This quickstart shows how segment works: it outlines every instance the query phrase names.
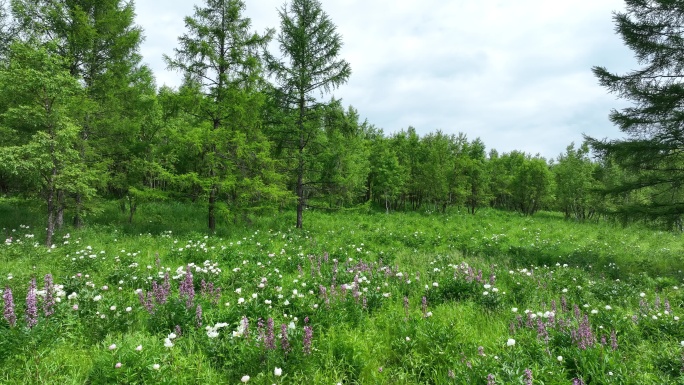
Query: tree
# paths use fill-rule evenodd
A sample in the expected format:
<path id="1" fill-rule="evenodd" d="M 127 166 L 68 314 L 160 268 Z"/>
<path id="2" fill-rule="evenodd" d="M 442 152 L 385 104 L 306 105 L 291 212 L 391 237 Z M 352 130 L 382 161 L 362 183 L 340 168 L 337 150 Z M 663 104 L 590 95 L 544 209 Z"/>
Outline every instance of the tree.
<path id="1" fill-rule="evenodd" d="M 631 175 L 607 191 L 612 194 L 621 194 L 632 191 L 639 191 L 646 195 L 647 199 L 634 200 L 617 208 L 618 214 L 630 217 L 661 219 L 673 224 L 680 223 L 684 208 L 684 52 L 682 20 L 684 20 L 684 5 L 683 1 L 663 0 L 626 0 L 626 12 L 616 12 L 613 18 L 616 25 L 616 32 L 621 35 L 624 42 L 634 53 L 642 68 L 620 75 L 612 73 L 603 67 L 594 67 L 593 71 L 602 86 L 622 98 L 634 102 L 633 106 L 611 112 L 610 119 L 628 137 L 614 140 L 587 138 L 590 145 L 602 158 L 609 159 L 629 171 Z"/>
<path id="2" fill-rule="evenodd" d="M 586 142 L 577 149 L 573 143 L 566 148 L 566 152 L 558 157 L 557 162 L 551 167 L 555 178 L 555 188 L 556 206 L 564 213 L 566 220 L 572 216 L 578 220 L 582 220 L 589 219 L 596 212 L 595 201 L 597 182 L 594 175 L 595 169 L 595 165 L 589 157 L 589 148 Z"/>
<path id="3" fill-rule="evenodd" d="M 65 70 L 62 58 L 49 52 L 45 48 L 16 43 L 10 47 L 8 64 L 0 71 L 0 85 L 5 91 L 2 96 L 2 103 L 6 108 L 0 117 L 2 125 L 15 133 L 19 140 L 13 145 L 4 148 L 0 153 L 0 163 L 4 169 L 29 181 L 34 190 L 45 200 L 47 210 L 46 245 L 50 247 L 58 218 L 58 192 L 63 191 L 82 194 L 86 196 L 93 195 L 94 191 L 90 186 L 95 178 L 81 162 L 78 152 L 75 147 L 79 131 L 77 126 L 73 124 L 73 114 L 76 105 L 83 101 L 82 89 L 74 78 Z"/>
<path id="4" fill-rule="evenodd" d="M 74 122 L 79 128 L 78 149 L 82 165 L 100 174 L 98 187 L 102 189 L 117 171 L 117 167 L 128 162 L 128 143 L 138 136 L 139 124 L 131 123 L 130 108 L 124 101 L 131 96 L 129 92 L 139 72 L 147 70 L 140 64 L 139 46 L 142 39 L 142 30 L 134 24 L 135 15 L 133 2 L 122 0 L 12 0 L 12 12 L 21 32 L 19 36 L 22 40 L 36 42 L 43 45 L 52 54 L 62 56 L 64 68 L 83 86 L 85 97 L 76 108 Z M 81 226 L 85 202 L 81 193 L 75 193 L 73 197 L 74 203 L 74 225 Z M 67 199 L 64 192 L 58 191 L 59 201 L 58 225 Z"/>
<path id="5" fill-rule="evenodd" d="M 281 194 L 279 179 L 275 172 L 267 140 L 259 129 L 261 109 L 265 99 L 259 87 L 263 87 L 259 54 L 271 37 L 270 32 L 262 35 L 250 31 L 251 20 L 242 16 L 245 6 L 242 0 L 206 0 L 204 7 L 195 6 L 194 16 L 185 18 L 187 33 L 179 37 L 179 48 L 175 49 L 175 58 L 165 57 L 168 66 L 181 72 L 186 80 L 182 92 L 186 96 L 185 111 L 197 119 L 195 139 L 199 150 L 200 167 L 191 171 L 200 178 L 195 181 L 208 195 L 208 229 L 214 233 L 216 225 L 216 204 L 220 193 L 228 194 L 235 204 Z"/>
<path id="6" fill-rule="evenodd" d="M 277 38 L 283 58 L 279 61 L 271 55 L 267 55 L 268 66 L 277 83 L 279 90 L 279 102 L 293 120 L 292 127 L 286 127 L 280 140 L 283 145 L 293 150 L 295 163 L 294 173 L 296 177 L 295 188 L 297 199 L 297 228 L 302 228 L 307 183 L 305 179 L 307 172 L 308 145 L 321 135 L 321 108 L 323 104 L 316 99 L 314 94 L 328 92 L 338 87 L 346 82 L 351 73 L 351 68 L 348 62 L 338 58 L 342 45 L 341 36 L 336 32 L 336 28 L 317 0 L 293 0 L 290 5 L 285 5 L 279 11 L 281 22 L 281 30 Z"/>

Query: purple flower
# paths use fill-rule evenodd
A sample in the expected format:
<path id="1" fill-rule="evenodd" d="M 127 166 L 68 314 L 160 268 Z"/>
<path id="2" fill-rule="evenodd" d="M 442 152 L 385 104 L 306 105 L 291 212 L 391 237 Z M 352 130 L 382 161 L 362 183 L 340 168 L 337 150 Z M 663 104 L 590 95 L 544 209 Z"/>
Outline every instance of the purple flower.
<path id="1" fill-rule="evenodd" d="M 202 326 L 202 310 L 201 305 L 198 304 L 196 307 L 196 324 L 198 328 Z"/>
<path id="2" fill-rule="evenodd" d="M 305 355 L 311 354 L 311 347 L 313 335 L 313 330 L 311 326 L 305 326 L 304 329 L 303 347 L 303 351 Z"/>
<path id="3" fill-rule="evenodd" d="M 46 274 L 44 278 L 45 292 L 45 297 L 43 302 L 43 306 L 44 316 L 48 317 L 54 314 L 54 308 L 55 302 L 54 295 L 53 278 L 51 274 Z"/>
<path id="4" fill-rule="evenodd" d="M 494 375 L 490 373 L 487 377 L 487 385 L 494 385 L 496 384 Z"/>
<path id="5" fill-rule="evenodd" d="M 146 309 L 149 314 L 154 314 L 154 309 L 155 305 L 152 301 L 153 295 L 150 291 L 146 293 L 142 291 L 138 291 L 138 297 L 139 301 L 144 308 Z"/>
<path id="6" fill-rule="evenodd" d="M 7 321 L 9 323 L 10 327 L 14 327 L 16 325 L 16 321 L 15 306 L 11 289 L 7 286 L 3 294 L 4 308 L 4 317 Z"/>
<path id="7" fill-rule="evenodd" d="M 38 320 L 38 314 L 36 292 L 36 282 L 35 278 L 33 278 L 28 289 L 26 300 L 26 317 L 27 323 L 29 328 L 33 328 L 37 324 Z"/>
<path id="8" fill-rule="evenodd" d="M 525 384 L 528 385 L 532 385 L 533 383 L 533 375 L 531 369 L 528 368 L 524 370 L 525 376 Z"/>
<path id="9" fill-rule="evenodd" d="M 275 348 L 274 322 L 272 317 L 267 319 L 266 332 L 264 342 L 264 346 L 266 350 L 274 350 Z"/>
<path id="10" fill-rule="evenodd" d="M 427 316 L 427 300 L 426 296 L 423 296 L 422 298 L 422 302 L 421 309 L 422 307 L 423 317 L 426 318 Z"/>
<path id="11" fill-rule="evenodd" d="M 614 351 L 618 349 L 618 346 L 616 332 L 614 329 L 611 332 L 610 340 L 611 342 L 611 347 Z"/>
<path id="12" fill-rule="evenodd" d="M 179 295 L 181 298 L 185 297 L 186 301 L 186 308 L 190 308 L 193 302 L 195 294 L 194 287 L 192 271 L 189 265 L 186 268 L 186 272 L 185 279 L 181 283 L 179 289 Z"/>
<path id="13" fill-rule="evenodd" d="M 478 349 L 478 355 L 483 356 L 485 356 L 484 349 L 484 347 L 483 346 L 479 346 Z"/>
<path id="14" fill-rule="evenodd" d="M 280 342 L 281 348 L 286 355 L 290 350 L 290 346 L 289 341 L 287 337 L 287 325 L 283 323 L 281 326 L 281 331 Z"/>
<path id="15" fill-rule="evenodd" d="M 165 274 L 163 283 L 159 286 L 155 280 L 152 284 L 152 291 L 154 295 L 156 303 L 161 305 L 166 303 L 170 292 L 170 285 L 169 272 L 165 273 Z"/>
<path id="16" fill-rule="evenodd" d="M 403 300 L 404 309 L 405 313 L 405 318 L 408 319 L 409 317 L 409 299 L 406 295 Z"/>

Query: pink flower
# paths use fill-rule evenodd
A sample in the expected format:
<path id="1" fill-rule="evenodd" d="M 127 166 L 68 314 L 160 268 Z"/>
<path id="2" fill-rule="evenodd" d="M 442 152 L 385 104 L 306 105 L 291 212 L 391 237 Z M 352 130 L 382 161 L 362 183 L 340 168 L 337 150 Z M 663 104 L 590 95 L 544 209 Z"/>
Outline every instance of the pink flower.
<path id="1" fill-rule="evenodd" d="M 121 368 L 122 364 L 119 362 L 118 361 L 115 365 L 115 368 Z"/>

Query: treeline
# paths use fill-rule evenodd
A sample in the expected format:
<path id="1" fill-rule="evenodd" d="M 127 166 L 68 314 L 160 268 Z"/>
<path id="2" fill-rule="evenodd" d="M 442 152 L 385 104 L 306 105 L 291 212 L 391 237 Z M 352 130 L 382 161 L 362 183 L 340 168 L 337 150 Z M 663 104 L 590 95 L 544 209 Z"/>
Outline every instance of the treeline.
<path id="1" fill-rule="evenodd" d="M 0 193 L 43 199 L 47 215 L 47 245 L 51 244 L 54 231 L 68 222 L 81 227 L 85 216 L 99 208 L 103 200 L 118 200 L 132 222 L 139 204 L 157 200 L 206 202 L 209 232 L 215 231 L 217 219 L 249 222 L 249 216 L 288 207 L 297 207 L 297 227 L 302 227 L 305 208 L 335 209 L 372 204 L 387 210 L 445 210 L 455 206 L 474 214 L 484 206 L 532 214 L 543 209 L 563 211 L 566 217 L 582 220 L 618 213 L 620 207 L 647 196 L 628 191 L 608 196 L 600 192 L 630 177 L 607 155 L 593 162 L 587 145 L 571 146 L 554 161 L 518 152 L 499 154 L 477 139 L 435 132 L 420 137 L 412 127 L 390 135 L 361 119 L 357 110 L 325 95 L 346 82 L 351 73 L 350 65 L 339 56 L 342 39 L 317 0 L 293 0 L 280 9 L 281 29 L 254 32 L 243 14 L 246 5 L 241 0 L 207 0 L 185 19 L 186 29 L 178 38 L 178 47 L 164 57 L 169 68 L 177 70 L 183 81 L 179 89 L 157 88 L 152 71 L 141 63 L 139 49 L 144 33 L 134 22 L 134 3 L 121 0 L 12 0 L 0 20 Z M 268 52 L 266 45 L 275 38 L 281 52 Z"/>

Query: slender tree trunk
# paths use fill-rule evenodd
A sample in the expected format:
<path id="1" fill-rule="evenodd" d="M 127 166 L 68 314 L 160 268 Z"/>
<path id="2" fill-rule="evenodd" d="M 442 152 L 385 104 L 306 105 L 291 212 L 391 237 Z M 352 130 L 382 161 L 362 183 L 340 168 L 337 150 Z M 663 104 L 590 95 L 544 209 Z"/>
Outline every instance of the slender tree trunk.
<path id="1" fill-rule="evenodd" d="M 216 225 L 215 211 L 216 195 L 216 186 L 212 186 L 210 189 L 209 194 L 208 221 L 208 225 L 210 233 L 215 233 Z"/>
<path id="2" fill-rule="evenodd" d="M 56 227 L 59 229 L 63 228 L 64 220 L 65 199 L 64 197 L 65 195 L 63 190 L 59 190 L 57 193 L 57 197 L 56 220 Z"/>
<path id="3" fill-rule="evenodd" d="M 304 188 L 303 184 L 304 170 L 304 149 L 306 145 L 304 129 L 304 112 L 305 104 L 304 93 L 300 93 L 299 106 L 299 112 L 298 125 L 300 137 L 299 150 L 299 156 L 298 163 L 296 192 L 298 197 L 297 212 L 297 219 L 296 228 L 303 228 L 303 211 L 305 202 L 304 201 Z"/>

